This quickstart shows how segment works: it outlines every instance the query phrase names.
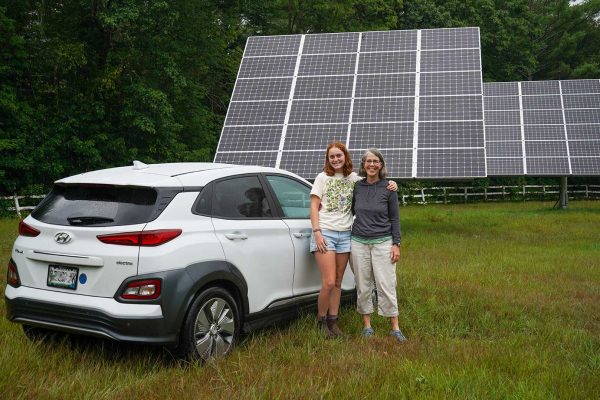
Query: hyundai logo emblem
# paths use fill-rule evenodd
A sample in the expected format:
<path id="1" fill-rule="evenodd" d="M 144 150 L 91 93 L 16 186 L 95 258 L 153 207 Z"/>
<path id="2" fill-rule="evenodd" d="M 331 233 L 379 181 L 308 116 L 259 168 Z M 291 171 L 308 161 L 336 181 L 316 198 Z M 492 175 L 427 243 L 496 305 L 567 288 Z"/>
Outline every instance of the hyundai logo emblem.
<path id="1" fill-rule="evenodd" d="M 66 244 L 70 242 L 72 238 L 71 238 L 70 234 L 69 234 L 65 232 L 57 232 L 59 233 L 55 234 L 54 239 L 57 243 L 62 244 Z"/>

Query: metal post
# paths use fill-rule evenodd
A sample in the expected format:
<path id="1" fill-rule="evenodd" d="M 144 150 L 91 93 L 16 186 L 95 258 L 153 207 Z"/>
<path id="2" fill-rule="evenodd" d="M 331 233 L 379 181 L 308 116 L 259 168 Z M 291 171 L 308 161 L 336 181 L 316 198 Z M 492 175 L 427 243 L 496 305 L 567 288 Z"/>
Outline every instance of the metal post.
<path id="1" fill-rule="evenodd" d="M 562 209 L 566 209 L 568 204 L 568 194 L 567 181 L 567 177 L 565 176 L 561 178 L 560 199 L 560 205 Z"/>

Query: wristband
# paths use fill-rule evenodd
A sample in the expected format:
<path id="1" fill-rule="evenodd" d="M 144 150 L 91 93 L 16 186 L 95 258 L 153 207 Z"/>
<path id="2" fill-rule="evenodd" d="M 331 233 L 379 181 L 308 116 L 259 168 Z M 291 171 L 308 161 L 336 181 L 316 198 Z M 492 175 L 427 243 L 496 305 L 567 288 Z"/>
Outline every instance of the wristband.
<path id="1" fill-rule="evenodd" d="M 321 229 L 319 228 L 315 229 L 312 230 L 313 233 L 320 232 L 321 232 Z"/>

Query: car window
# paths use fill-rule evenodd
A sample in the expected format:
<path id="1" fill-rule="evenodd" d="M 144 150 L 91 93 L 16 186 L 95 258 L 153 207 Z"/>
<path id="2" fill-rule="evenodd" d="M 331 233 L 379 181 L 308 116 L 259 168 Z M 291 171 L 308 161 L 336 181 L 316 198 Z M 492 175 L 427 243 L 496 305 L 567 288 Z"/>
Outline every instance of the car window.
<path id="1" fill-rule="evenodd" d="M 212 208 L 212 214 L 215 217 L 232 218 L 268 218 L 272 216 L 271 208 L 261 184 L 257 176 L 244 176 L 216 182 L 213 189 Z"/>
<path id="2" fill-rule="evenodd" d="M 145 187 L 131 187 L 104 185 L 55 185 L 51 192 L 33 212 L 32 216 L 38 220 L 46 223 L 58 225 L 97 226 L 114 226 L 144 223 L 155 219 L 174 196 L 176 192 L 165 191 L 166 199 L 161 198 L 161 207 L 157 203 L 158 194 L 156 189 Z M 163 200 L 166 205 L 162 206 Z"/>
<path id="3" fill-rule="evenodd" d="M 290 218 L 310 218 L 310 187 L 300 182 L 290 178 L 282 176 L 266 176 L 282 208 L 285 217 Z"/>
<path id="4" fill-rule="evenodd" d="M 198 197 L 193 207 L 193 213 L 203 215 L 210 215 L 212 207 L 212 201 L 213 185 L 210 184 L 203 188 Z"/>

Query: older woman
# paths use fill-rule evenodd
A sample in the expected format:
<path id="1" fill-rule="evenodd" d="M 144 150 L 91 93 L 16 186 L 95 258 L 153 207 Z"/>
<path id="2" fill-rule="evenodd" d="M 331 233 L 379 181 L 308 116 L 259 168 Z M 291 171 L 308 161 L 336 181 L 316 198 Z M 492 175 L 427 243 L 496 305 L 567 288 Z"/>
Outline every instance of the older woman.
<path id="1" fill-rule="evenodd" d="M 323 172 L 316 177 L 311 194 L 311 209 L 310 216 L 313 232 L 310 243 L 310 250 L 314 255 L 321 271 L 322 284 L 318 297 L 317 323 L 321 335 L 329 338 L 343 335 L 336 322 L 339 309 L 341 293 L 341 284 L 350 253 L 350 231 L 353 219 L 351 211 L 351 204 L 354 185 L 360 178 L 353 170 L 353 165 L 348 151 L 345 145 L 339 142 L 332 142 L 326 149 Z M 384 190 L 396 192 L 397 186 L 396 182 L 391 181 L 384 186 Z"/>
<path id="2" fill-rule="evenodd" d="M 357 310 L 362 316 L 364 326 L 362 334 L 366 338 L 374 335 L 370 317 L 373 312 L 372 292 L 374 281 L 377 289 L 378 314 L 390 318 L 391 326 L 390 335 L 400 342 L 407 340 L 398 327 L 398 308 L 396 294 L 396 263 L 399 258 L 399 246 L 401 241 L 398 201 L 397 194 L 386 190 L 387 183 L 383 181 L 387 174 L 382 153 L 375 149 L 371 149 L 363 154 L 358 175 L 365 178 L 355 184 L 352 205 L 352 211 L 356 216 L 352 229 L 351 239 L 352 243 L 351 263 L 355 277 L 357 290 Z"/>

